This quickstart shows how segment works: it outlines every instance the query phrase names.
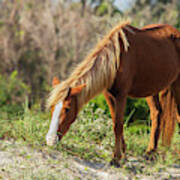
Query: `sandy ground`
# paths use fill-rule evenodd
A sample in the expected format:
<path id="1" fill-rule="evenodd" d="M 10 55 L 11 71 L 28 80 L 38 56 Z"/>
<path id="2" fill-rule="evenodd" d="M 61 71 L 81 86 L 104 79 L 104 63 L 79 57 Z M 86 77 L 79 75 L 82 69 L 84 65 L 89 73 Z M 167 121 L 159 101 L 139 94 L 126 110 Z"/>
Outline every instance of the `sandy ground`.
<path id="1" fill-rule="evenodd" d="M 14 140 L 8 141 L 0 140 L 0 179 L 6 180 L 17 179 L 15 180 L 28 179 L 26 180 L 34 179 L 43 179 L 47 180 L 62 179 L 73 180 L 80 179 L 84 180 L 88 179 L 107 180 L 138 180 L 136 179 L 145 180 L 168 180 L 166 179 L 175 180 L 180 180 L 180 165 L 175 164 L 170 167 L 166 168 L 165 167 L 159 168 L 158 172 L 151 172 L 151 168 L 147 169 L 142 161 L 136 158 L 129 157 L 123 168 L 115 168 L 111 167 L 108 163 L 97 163 L 91 162 L 76 158 L 71 156 L 65 157 L 59 152 L 54 150 L 50 152 L 46 148 L 45 146 L 44 150 L 38 150 L 26 145 L 13 141 Z"/>

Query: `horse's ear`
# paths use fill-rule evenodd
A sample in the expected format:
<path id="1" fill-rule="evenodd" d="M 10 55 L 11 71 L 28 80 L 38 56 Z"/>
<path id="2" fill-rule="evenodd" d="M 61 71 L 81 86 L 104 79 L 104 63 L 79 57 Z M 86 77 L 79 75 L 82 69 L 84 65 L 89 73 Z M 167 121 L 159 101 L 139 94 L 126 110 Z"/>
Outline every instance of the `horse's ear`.
<path id="1" fill-rule="evenodd" d="M 60 84 L 60 80 L 56 77 L 54 77 L 52 81 L 52 85 L 53 89 L 56 85 Z"/>
<path id="2" fill-rule="evenodd" d="M 71 96 L 79 94 L 82 90 L 83 89 L 86 87 L 86 84 L 81 84 L 83 85 L 80 85 L 76 87 L 71 88 L 70 94 Z"/>

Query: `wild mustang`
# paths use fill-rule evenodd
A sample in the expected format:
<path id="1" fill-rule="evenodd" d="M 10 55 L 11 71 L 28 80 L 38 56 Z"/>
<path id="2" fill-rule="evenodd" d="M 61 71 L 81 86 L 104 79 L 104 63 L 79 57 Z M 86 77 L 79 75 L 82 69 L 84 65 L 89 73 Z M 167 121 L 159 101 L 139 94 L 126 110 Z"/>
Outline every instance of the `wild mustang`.
<path id="1" fill-rule="evenodd" d="M 169 25 L 156 25 L 148 28 L 138 29 L 130 25 L 126 22 L 118 25 L 111 30 L 96 46 L 90 55 L 86 57 L 84 61 L 77 66 L 69 78 L 56 86 L 52 91 L 48 100 L 48 107 L 54 108 L 53 109 L 51 125 L 46 138 L 48 146 L 56 143 L 57 137 L 60 140 L 68 130 L 71 124 L 75 121 L 76 117 L 82 106 L 99 93 L 103 92 L 105 96 L 109 106 L 112 118 L 115 137 L 115 146 L 112 164 L 119 165 L 119 161 L 123 153 L 125 153 L 125 143 L 123 133 L 123 117 L 127 96 L 136 97 L 136 98 L 147 97 L 148 103 L 151 107 L 151 104 L 156 107 L 151 117 L 157 121 L 156 126 L 159 122 L 160 116 L 162 115 L 161 110 L 158 106 L 159 100 L 156 100 L 158 92 L 170 87 L 178 109 L 178 114 L 180 111 L 180 32 L 176 29 Z M 151 145 L 148 149 L 149 153 L 155 150 L 157 146 L 157 140 L 159 136 L 159 129 L 155 127 L 155 130 L 150 133 L 155 137 Z"/>

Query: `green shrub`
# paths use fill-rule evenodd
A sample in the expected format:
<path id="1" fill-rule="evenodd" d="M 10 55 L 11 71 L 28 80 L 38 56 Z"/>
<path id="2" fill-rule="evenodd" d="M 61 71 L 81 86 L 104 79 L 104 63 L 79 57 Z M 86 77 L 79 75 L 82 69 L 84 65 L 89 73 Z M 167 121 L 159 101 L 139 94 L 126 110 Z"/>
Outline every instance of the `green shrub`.
<path id="1" fill-rule="evenodd" d="M 136 99 L 132 98 L 128 98 L 127 100 L 126 109 L 125 116 L 126 118 L 130 118 L 129 122 L 136 121 L 141 121 L 148 120 L 149 118 L 149 109 L 147 104 L 144 98 Z M 131 117 L 128 116 L 131 115 Z"/>
<path id="2" fill-rule="evenodd" d="M 127 101 L 125 115 L 125 120 L 127 124 L 127 126 L 129 122 L 136 121 L 140 121 L 140 122 L 144 120 L 148 120 L 149 114 L 149 109 L 145 100 L 146 99 L 140 98 L 142 99 L 137 99 L 127 98 Z M 90 103 L 92 107 L 94 112 L 95 112 L 97 108 L 102 108 L 100 109 L 104 110 L 104 114 L 108 115 L 110 118 L 110 114 L 108 106 L 105 99 L 103 95 L 101 94 L 90 101 Z"/>
<path id="3" fill-rule="evenodd" d="M 110 118 L 110 114 L 108 106 L 104 97 L 103 94 L 100 94 L 100 95 L 96 97 L 89 102 L 91 105 L 93 109 L 93 112 L 95 112 L 97 108 L 101 108 L 104 112 L 104 114 L 107 114 Z"/>
<path id="4" fill-rule="evenodd" d="M 0 111 L 3 112 L 12 113 L 16 113 L 23 110 L 23 104 L 25 101 L 26 96 L 29 91 L 29 88 L 16 76 L 18 75 L 17 71 L 13 71 L 10 75 L 9 77 L 4 76 L 0 74 L 0 100 L 1 98 L 0 105 Z"/>

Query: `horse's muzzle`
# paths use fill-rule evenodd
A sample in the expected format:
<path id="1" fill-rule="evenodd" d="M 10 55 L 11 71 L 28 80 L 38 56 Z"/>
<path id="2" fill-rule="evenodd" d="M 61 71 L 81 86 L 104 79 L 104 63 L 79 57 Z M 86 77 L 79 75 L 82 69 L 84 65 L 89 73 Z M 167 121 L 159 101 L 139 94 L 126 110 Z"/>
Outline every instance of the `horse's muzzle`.
<path id="1" fill-rule="evenodd" d="M 46 138 L 46 143 L 48 146 L 52 146 L 56 144 L 57 144 L 57 143 L 59 139 L 57 135 L 56 134 L 52 135 L 48 135 L 47 133 Z"/>

